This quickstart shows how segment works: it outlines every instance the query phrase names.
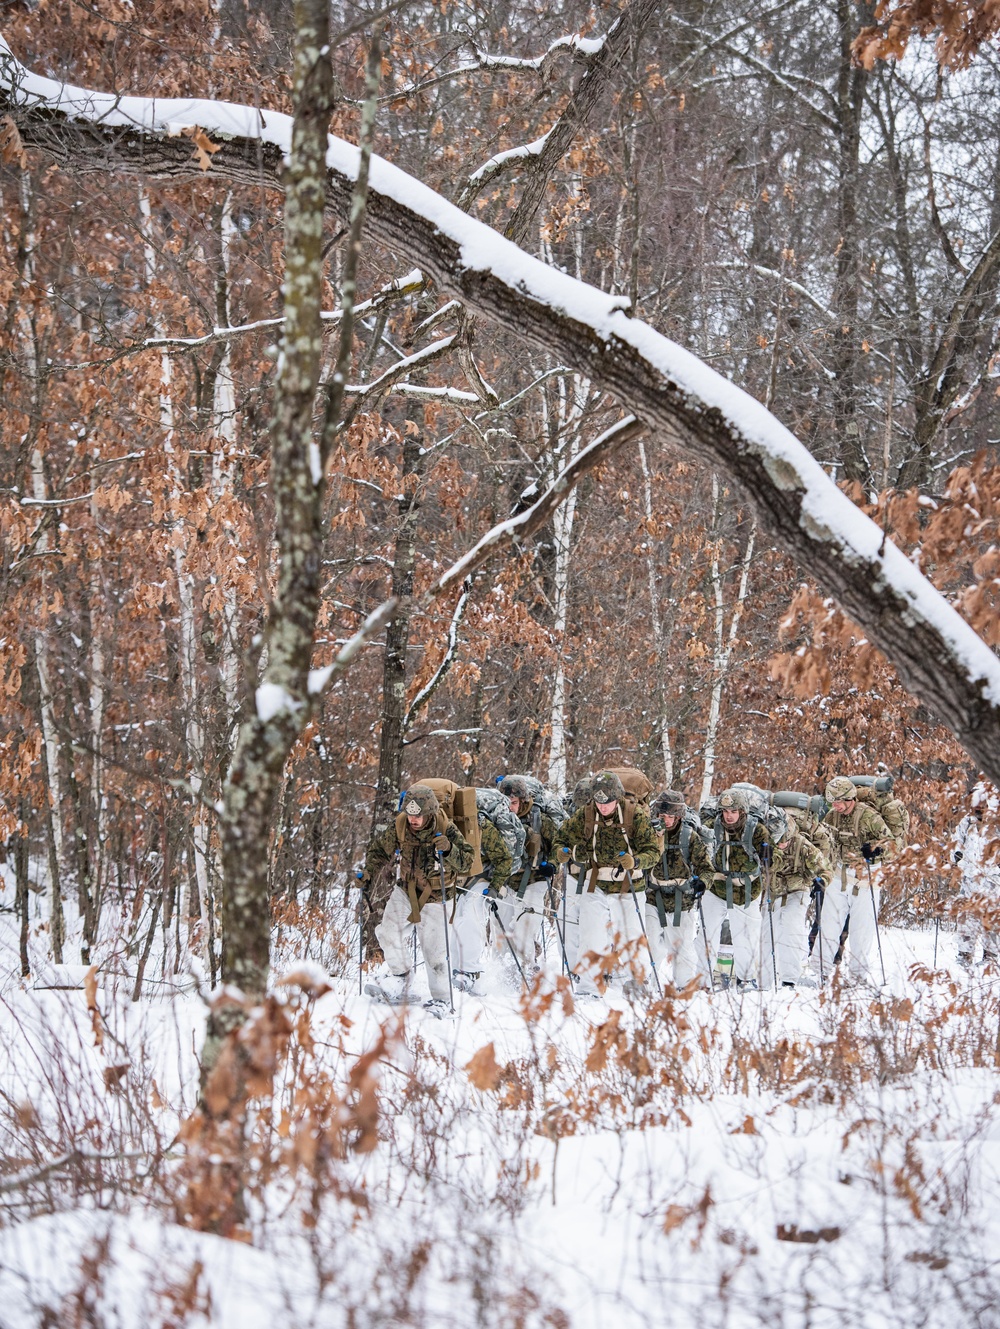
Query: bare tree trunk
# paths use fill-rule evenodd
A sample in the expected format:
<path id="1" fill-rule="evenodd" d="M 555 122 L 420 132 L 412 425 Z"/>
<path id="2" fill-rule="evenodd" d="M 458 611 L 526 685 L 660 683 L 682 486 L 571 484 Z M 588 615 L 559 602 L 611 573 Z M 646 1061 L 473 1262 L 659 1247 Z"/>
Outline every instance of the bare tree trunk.
<path id="1" fill-rule="evenodd" d="M 20 806 L 20 826 L 15 834 L 14 857 L 16 891 L 15 896 L 15 908 L 19 922 L 19 957 L 22 978 L 30 977 L 30 965 L 28 948 L 29 926 L 29 853 L 27 810 L 26 802 L 22 799 Z"/>
<path id="2" fill-rule="evenodd" d="M 407 651 L 409 638 L 416 552 L 416 536 L 419 507 L 418 489 L 420 477 L 421 435 L 405 430 L 404 434 L 399 503 L 399 521 L 393 558 L 391 594 L 402 606 L 387 628 L 384 660 L 379 760 L 372 825 L 372 837 L 385 829 L 394 813 L 401 782 L 406 695 Z M 370 963 L 377 963 L 382 956 L 374 930 L 380 921 L 392 888 L 391 880 L 381 880 L 371 883 L 364 925 L 365 954 Z"/>
<path id="3" fill-rule="evenodd" d="M 716 749 L 723 691 L 730 665 L 747 593 L 749 572 L 756 535 L 756 523 L 752 526 L 742 558 L 739 585 L 731 613 L 728 637 L 725 631 L 725 609 L 723 580 L 719 564 L 719 547 L 718 528 L 720 513 L 720 494 L 717 474 L 713 473 L 713 511 L 715 527 L 711 568 L 711 574 L 715 603 L 715 648 L 713 658 L 713 678 L 708 717 L 705 730 L 704 769 L 700 799 L 702 803 L 711 796 L 715 771 Z"/>

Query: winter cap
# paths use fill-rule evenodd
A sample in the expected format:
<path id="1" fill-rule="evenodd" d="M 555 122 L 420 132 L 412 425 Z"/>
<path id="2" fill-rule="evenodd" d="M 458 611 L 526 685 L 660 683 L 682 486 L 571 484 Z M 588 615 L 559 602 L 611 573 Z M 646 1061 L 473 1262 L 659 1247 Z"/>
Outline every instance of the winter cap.
<path id="1" fill-rule="evenodd" d="M 403 801 L 403 810 L 407 816 L 435 816 L 440 809 L 440 805 L 434 791 L 428 786 L 419 784 L 406 791 Z"/>
<path id="2" fill-rule="evenodd" d="M 673 790 L 664 790 L 657 795 L 652 805 L 653 814 L 679 817 L 683 817 L 686 810 L 686 805 L 683 793 Z"/>
<path id="3" fill-rule="evenodd" d="M 625 790 L 618 776 L 610 771 L 602 771 L 593 778 L 592 792 L 591 796 L 594 802 L 600 804 L 615 802 L 623 802 L 625 798 Z"/>
<path id="4" fill-rule="evenodd" d="M 857 798 L 858 792 L 856 787 L 850 778 L 842 776 L 833 778 L 827 785 L 825 791 L 826 800 L 831 804 L 836 801 L 851 801 Z"/>
<path id="5" fill-rule="evenodd" d="M 533 802 L 531 792 L 526 781 L 521 776 L 509 775 L 501 780 L 498 787 L 501 793 L 509 799 L 516 798 L 523 804 L 529 805 Z"/>
<path id="6" fill-rule="evenodd" d="M 731 789 L 723 792 L 718 799 L 718 809 L 722 811 L 734 808 L 741 812 L 746 812 L 748 808 L 747 796 L 743 790 Z"/>

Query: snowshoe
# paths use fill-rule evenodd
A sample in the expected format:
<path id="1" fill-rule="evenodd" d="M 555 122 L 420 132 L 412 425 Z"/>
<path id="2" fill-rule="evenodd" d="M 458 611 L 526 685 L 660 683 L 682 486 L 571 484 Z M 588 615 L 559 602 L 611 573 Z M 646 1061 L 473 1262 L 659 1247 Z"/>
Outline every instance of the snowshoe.
<path id="1" fill-rule="evenodd" d="M 367 982 L 364 986 L 364 994 L 376 1001 L 392 1006 L 408 1004 L 411 999 L 405 976 L 393 975 Z"/>
<path id="2" fill-rule="evenodd" d="M 447 1000 L 431 998 L 423 1003 L 423 1009 L 433 1016 L 438 1019 L 445 1019 L 452 1018 L 455 1013 Z"/>
<path id="3" fill-rule="evenodd" d="M 480 976 L 479 973 L 455 970 L 457 971 L 453 971 L 452 982 L 454 990 L 463 993 L 470 993 L 474 992 L 476 982 Z"/>

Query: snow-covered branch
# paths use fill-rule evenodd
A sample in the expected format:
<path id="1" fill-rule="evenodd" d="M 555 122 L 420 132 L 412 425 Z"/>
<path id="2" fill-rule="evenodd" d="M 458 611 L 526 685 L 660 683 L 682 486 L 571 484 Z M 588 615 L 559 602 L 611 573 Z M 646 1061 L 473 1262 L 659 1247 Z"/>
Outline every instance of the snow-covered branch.
<path id="1" fill-rule="evenodd" d="M 273 328 L 283 328 L 285 320 L 284 315 L 229 327 L 216 327 L 211 332 L 193 337 L 150 337 L 129 350 L 163 349 L 192 350 L 218 342 L 230 340 Z M 362 318 L 379 311 L 387 305 L 423 290 L 425 285 L 424 279 L 419 270 L 414 269 L 404 276 L 388 283 L 369 299 L 357 304 L 354 309 L 354 318 Z M 320 318 L 324 323 L 339 324 L 343 317 L 343 309 L 321 311 Z"/>
<path id="2" fill-rule="evenodd" d="M 449 627 L 447 648 L 440 662 L 429 680 L 414 698 L 404 716 L 402 724 L 403 733 L 406 733 L 419 711 L 426 705 L 449 670 L 457 655 L 459 638 L 458 633 L 471 595 L 472 581 L 471 577 L 466 580 L 452 615 Z"/>
<path id="3" fill-rule="evenodd" d="M 682 348 L 622 310 L 619 301 L 541 263 L 388 162 L 372 160 L 367 224 L 370 237 L 408 258 L 448 294 L 584 374 L 597 387 L 611 394 L 648 427 L 682 440 L 688 456 L 707 466 L 722 468 L 753 502 L 771 536 L 831 595 L 891 658 L 905 684 L 948 725 L 985 773 L 1000 779 L 1000 660 L 915 567 L 832 482 L 808 450 L 763 406 Z M 215 101 L 127 98 L 76 88 L 31 74 L 3 46 L 0 50 L 0 110 L 12 115 L 26 149 L 38 149 L 76 171 L 127 171 L 153 179 L 213 178 L 281 188 L 281 166 L 290 143 L 290 120 L 276 113 Z M 328 209 L 339 218 L 348 217 L 358 162 L 358 148 L 330 136 L 327 151 Z M 207 173 L 201 171 L 179 129 L 196 124 L 221 144 Z M 468 576 L 470 554 L 449 584 Z"/>

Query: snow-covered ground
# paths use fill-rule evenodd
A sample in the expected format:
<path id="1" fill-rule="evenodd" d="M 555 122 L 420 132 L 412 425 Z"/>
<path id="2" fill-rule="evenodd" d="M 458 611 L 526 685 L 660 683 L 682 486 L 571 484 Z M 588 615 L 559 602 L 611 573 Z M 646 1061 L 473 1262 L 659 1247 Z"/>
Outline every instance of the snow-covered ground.
<path id="1" fill-rule="evenodd" d="M 191 982 L 173 982 L 151 963 L 148 995 L 133 1003 L 126 956 L 99 972 L 90 1012 L 86 988 L 25 985 L 19 976 L 15 918 L 0 915 L 0 1326 L 197 1326 L 373 1329 L 384 1326 L 698 1326 L 872 1327 L 1000 1325 L 1000 1113 L 998 983 L 956 967 L 954 933 L 940 932 L 938 972 L 930 973 L 934 933 L 885 930 L 888 990 L 706 994 L 652 1008 L 630 1005 L 620 993 L 569 1010 L 553 965 L 531 998 L 523 1000 L 498 956 L 484 978 L 487 996 L 457 995 L 458 1018 L 439 1021 L 418 1006 L 401 1015 L 358 994 L 357 970 L 328 979 L 330 991 L 309 999 L 295 983 L 279 988 L 295 1027 L 269 1116 L 254 1112 L 246 1243 L 195 1231 L 177 1220 L 191 1210 L 183 1148 L 175 1137 L 195 1105 L 206 1002 Z M 335 1140 L 356 1138 L 360 1057 L 386 1037 L 372 1071 L 379 1079 L 379 1144 L 370 1152 L 340 1151 Z M 36 966 L 36 983 L 77 982 L 83 970 Z M 296 969 L 296 932 L 283 931 L 281 967 Z M 48 941 L 37 919 L 31 946 L 41 955 Z"/>

